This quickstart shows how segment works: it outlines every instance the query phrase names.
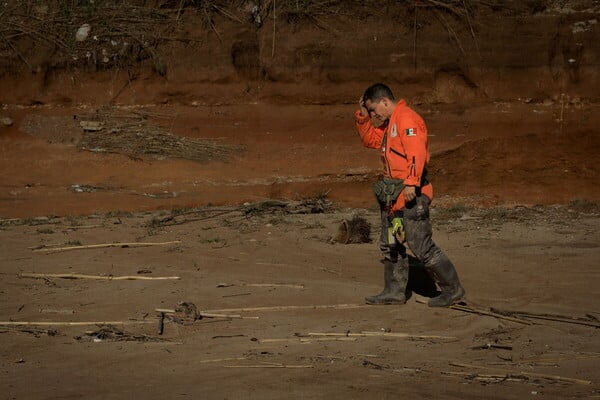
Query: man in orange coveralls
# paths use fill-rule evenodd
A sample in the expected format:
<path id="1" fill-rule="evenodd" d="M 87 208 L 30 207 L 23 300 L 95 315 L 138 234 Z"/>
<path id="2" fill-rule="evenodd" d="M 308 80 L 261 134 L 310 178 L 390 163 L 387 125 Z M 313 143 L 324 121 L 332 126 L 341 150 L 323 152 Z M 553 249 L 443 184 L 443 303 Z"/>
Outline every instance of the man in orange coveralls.
<path id="1" fill-rule="evenodd" d="M 407 245 L 439 285 L 442 294 L 430 299 L 428 305 L 434 307 L 448 307 L 463 297 L 465 293 L 452 262 L 432 240 L 432 229 L 429 217 L 429 205 L 433 197 L 432 185 L 428 182 L 426 167 L 430 157 L 427 142 L 427 129 L 422 118 L 402 100 L 396 101 L 390 88 L 383 84 L 378 83 L 371 86 L 366 90 L 359 103 L 360 109 L 355 112 L 355 121 L 357 130 L 365 147 L 380 149 L 384 168 L 384 178 L 373 187 L 381 209 L 382 230 L 380 242 L 384 260 L 384 289 L 380 294 L 366 297 L 367 304 L 404 304 L 406 300 L 406 286 L 408 281 L 409 265 L 405 246 L 402 242 L 405 237 Z M 371 117 L 384 122 L 376 127 L 371 122 Z M 397 235 L 403 231 L 403 235 Z"/>

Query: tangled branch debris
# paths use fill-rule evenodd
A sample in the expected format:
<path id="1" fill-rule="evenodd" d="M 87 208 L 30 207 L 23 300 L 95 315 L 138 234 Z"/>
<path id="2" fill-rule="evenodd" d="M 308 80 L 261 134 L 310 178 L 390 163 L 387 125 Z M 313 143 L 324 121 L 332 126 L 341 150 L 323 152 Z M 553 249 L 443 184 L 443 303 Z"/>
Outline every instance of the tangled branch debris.
<path id="1" fill-rule="evenodd" d="M 309 198 L 293 201 L 286 201 L 271 199 L 250 204 L 245 206 L 243 211 L 248 215 L 267 213 L 300 214 L 314 214 L 325 213 L 332 210 L 333 206 L 331 202 L 327 197 L 327 194 L 323 194 L 313 198 Z"/>
<path id="2" fill-rule="evenodd" d="M 150 124 L 148 120 L 148 114 L 141 112 L 129 112 L 117 109 L 108 108 L 99 110 L 92 114 L 80 116 L 81 124 L 85 131 L 78 145 L 80 149 L 95 152 L 120 153 L 139 159 L 151 157 L 155 159 L 176 158 L 192 160 L 201 162 L 218 160 L 223 162 L 227 160 L 236 147 L 218 144 L 214 140 L 179 137 L 163 131 L 160 127 Z"/>
<path id="3" fill-rule="evenodd" d="M 164 339 L 143 334 L 132 334 L 113 326 L 109 326 L 105 327 L 102 327 L 95 331 L 87 331 L 84 336 L 78 336 L 74 339 L 81 341 L 127 341 L 150 342 L 168 342 L 169 340 Z"/>

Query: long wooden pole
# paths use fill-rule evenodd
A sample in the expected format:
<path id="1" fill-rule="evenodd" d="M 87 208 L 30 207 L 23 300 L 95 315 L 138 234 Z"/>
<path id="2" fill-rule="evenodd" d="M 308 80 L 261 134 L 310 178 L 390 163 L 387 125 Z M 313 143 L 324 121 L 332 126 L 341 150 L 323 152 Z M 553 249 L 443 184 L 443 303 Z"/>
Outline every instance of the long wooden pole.
<path id="1" fill-rule="evenodd" d="M 406 338 L 429 339 L 453 340 L 457 340 L 457 337 L 444 336 L 430 335 L 417 335 L 408 333 L 380 332 L 374 332 L 364 331 L 360 333 L 318 333 L 312 332 L 308 333 L 308 336 L 319 336 L 348 337 L 389 337 Z"/>
<path id="2" fill-rule="evenodd" d="M 157 321 L 151 320 L 137 320 L 135 321 L 76 321 L 72 322 L 60 321 L 0 321 L 0 326 L 77 326 L 100 325 L 122 325 L 137 324 L 154 323 Z"/>
<path id="3" fill-rule="evenodd" d="M 240 312 L 262 312 L 277 311 L 300 310 L 328 309 L 350 309 L 371 307 L 374 307 L 370 305 L 360 304 L 336 304 L 332 305 L 315 305 L 293 306 L 275 306 L 257 307 L 235 308 L 226 309 L 210 310 L 206 310 L 206 312 L 215 313 Z"/>
<path id="4" fill-rule="evenodd" d="M 55 274 L 49 273 L 22 273 L 18 276 L 25 278 L 48 278 L 71 279 L 82 279 L 105 280 L 179 280 L 181 277 L 175 276 L 158 277 L 140 276 L 136 275 L 130 276 L 94 275 L 81 274 L 71 273 L 59 273 Z"/>
<path id="5" fill-rule="evenodd" d="M 131 248 L 136 247 L 159 246 L 178 244 L 182 242 L 178 240 L 176 241 L 162 242 L 154 243 L 156 242 L 146 243 L 142 242 L 122 243 L 110 243 L 100 244 L 86 245 L 72 246 L 53 248 L 48 248 L 34 249 L 33 252 L 41 252 L 50 253 L 75 250 L 88 249 L 107 248 L 112 247 Z"/>

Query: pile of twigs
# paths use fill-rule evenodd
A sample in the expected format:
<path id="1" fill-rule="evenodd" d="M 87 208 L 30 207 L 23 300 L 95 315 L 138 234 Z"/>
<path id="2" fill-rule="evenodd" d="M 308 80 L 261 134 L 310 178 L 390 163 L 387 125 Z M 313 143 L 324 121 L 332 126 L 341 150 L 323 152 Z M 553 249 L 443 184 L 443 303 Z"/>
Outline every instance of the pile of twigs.
<path id="1" fill-rule="evenodd" d="M 212 140 L 180 137 L 166 132 L 158 126 L 150 124 L 148 120 L 149 114 L 139 111 L 128 112 L 120 109 L 107 108 L 99 110 L 94 113 L 79 116 L 84 127 L 86 123 L 94 122 L 98 128 L 97 130 L 84 132 L 78 146 L 81 150 L 124 154 L 136 159 L 152 158 L 156 159 L 177 158 L 198 161 L 226 161 L 237 147 L 221 145 Z"/>

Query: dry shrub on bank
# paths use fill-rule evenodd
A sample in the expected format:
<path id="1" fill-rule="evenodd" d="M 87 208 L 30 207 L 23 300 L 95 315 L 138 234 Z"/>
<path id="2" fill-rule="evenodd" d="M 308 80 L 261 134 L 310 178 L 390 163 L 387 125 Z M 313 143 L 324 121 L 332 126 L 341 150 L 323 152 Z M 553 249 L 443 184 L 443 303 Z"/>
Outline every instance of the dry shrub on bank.
<path id="1" fill-rule="evenodd" d="M 4 64 L 9 66 L 21 61 L 34 73 L 39 61 L 35 58 L 42 57 L 52 60 L 50 67 L 56 68 L 77 66 L 97 69 L 105 69 L 133 64 L 149 60 L 155 71 L 163 76 L 166 72 L 166 63 L 160 52 L 160 45 L 175 41 L 187 43 L 202 43 L 203 37 L 194 37 L 178 29 L 185 12 L 190 12 L 195 20 L 203 24 L 209 29 L 214 29 L 215 14 L 238 20 L 235 16 L 218 4 L 231 2 L 201 1 L 145 1 L 79 0 L 42 2 L 35 0 L 13 0 L 0 3 L 0 17 L 3 26 L 0 32 L 0 58 L 4 58 Z"/>

